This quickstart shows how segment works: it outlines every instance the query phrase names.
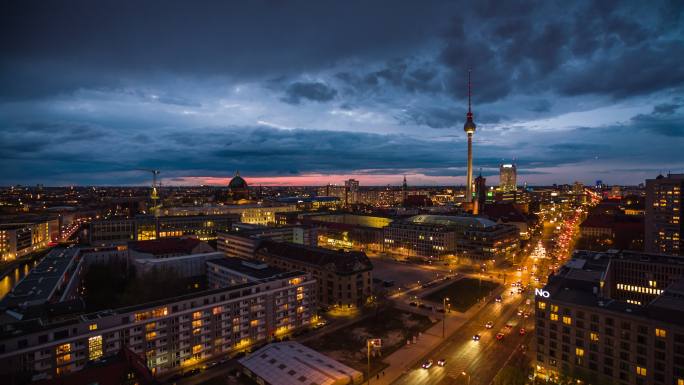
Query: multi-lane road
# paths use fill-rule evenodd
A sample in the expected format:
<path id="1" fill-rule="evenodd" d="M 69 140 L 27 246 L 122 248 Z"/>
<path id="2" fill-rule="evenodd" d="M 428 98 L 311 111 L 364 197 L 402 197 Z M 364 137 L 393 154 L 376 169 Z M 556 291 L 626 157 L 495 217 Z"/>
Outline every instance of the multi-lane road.
<path id="1" fill-rule="evenodd" d="M 544 229 L 541 241 L 530 254 L 512 273 L 507 274 L 506 286 L 503 291 L 501 304 L 492 300 L 452 335 L 424 358 L 433 360 L 434 364 L 428 369 L 421 368 L 421 361 L 399 378 L 394 384 L 407 385 L 448 384 L 489 385 L 511 356 L 523 346 L 529 347 L 534 333 L 534 299 L 534 287 L 543 285 L 550 268 L 562 262 L 567 256 L 567 249 L 553 247 L 571 245 L 576 234 L 573 230 L 577 223 L 577 215 L 564 221 L 562 233 L 551 243 L 553 235 L 549 229 Z M 512 288 L 510 283 L 520 281 L 528 288 L 523 294 L 518 294 L 517 288 Z M 547 255 L 544 246 L 555 249 L 555 255 Z M 442 367 L 437 365 L 439 359 L 446 359 L 446 365 Z M 496 337 L 496 333 L 504 333 L 504 338 L 500 341 Z M 494 324 L 491 329 L 486 328 L 485 324 L 490 321 Z M 518 314 L 519 310 L 528 313 L 529 318 Z M 479 341 L 472 340 L 475 334 L 481 336 Z M 522 327 L 526 330 L 524 336 L 519 332 Z"/>
<path id="2" fill-rule="evenodd" d="M 512 354 L 522 343 L 526 344 L 533 327 L 532 313 L 527 319 L 517 314 L 519 308 L 523 307 L 525 300 L 529 298 L 528 293 L 511 295 L 506 289 L 501 303 L 492 302 L 488 304 L 436 349 L 425 358 L 433 360 L 435 364 L 430 369 L 423 369 L 420 362 L 407 373 L 398 379 L 394 384 L 434 384 L 459 383 L 476 385 L 481 384 L 489 384 L 496 374 Z M 443 368 L 436 364 L 439 359 L 446 359 L 446 364 Z M 505 334 L 503 340 L 497 340 L 495 335 L 500 332 Z M 485 324 L 490 321 L 494 323 L 491 329 L 486 329 Z M 525 336 L 520 336 L 520 330 L 523 326 L 526 330 Z M 477 334 L 481 337 L 479 341 L 474 341 L 473 336 Z M 532 306 L 527 306 L 529 314 Z"/>

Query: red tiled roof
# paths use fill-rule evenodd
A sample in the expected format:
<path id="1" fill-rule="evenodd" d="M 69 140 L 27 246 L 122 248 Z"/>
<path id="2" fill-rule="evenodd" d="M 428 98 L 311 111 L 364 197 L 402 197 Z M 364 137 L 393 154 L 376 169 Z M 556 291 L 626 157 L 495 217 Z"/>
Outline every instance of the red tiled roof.
<path id="1" fill-rule="evenodd" d="M 188 254 L 192 253 L 193 249 L 199 245 L 201 241 L 194 238 L 164 238 L 166 239 L 128 242 L 128 248 L 142 253 L 159 254 L 166 254 L 177 253 Z"/>

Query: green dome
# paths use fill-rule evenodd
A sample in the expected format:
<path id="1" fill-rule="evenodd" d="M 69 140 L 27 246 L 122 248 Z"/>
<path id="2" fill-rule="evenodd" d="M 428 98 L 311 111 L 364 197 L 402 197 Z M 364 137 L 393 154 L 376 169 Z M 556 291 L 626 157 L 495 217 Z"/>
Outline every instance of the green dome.
<path id="1" fill-rule="evenodd" d="M 239 171 L 238 170 L 235 177 L 230 180 L 228 188 L 232 189 L 247 189 L 247 184 L 245 180 L 239 175 Z"/>

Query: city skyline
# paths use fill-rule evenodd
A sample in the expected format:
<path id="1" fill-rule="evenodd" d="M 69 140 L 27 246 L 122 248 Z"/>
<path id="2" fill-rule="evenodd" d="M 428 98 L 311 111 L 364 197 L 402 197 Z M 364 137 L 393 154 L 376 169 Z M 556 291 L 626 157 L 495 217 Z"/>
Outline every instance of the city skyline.
<path id="1" fill-rule="evenodd" d="M 517 163 L 519 184 L 543 185 L 601 180 L 608 184 L 637 184 L 657 175 L 684 171 L 684 91 L 684 33 L 681 4 L 664 2 L 652 6 L 630 1 L 614 4 L 579 2 L 572 5 L 525 2 L 470 5 L 435 1 L 431 5 L 357 2 L 284 5 L 261 3 L 241 5 L 215 3 L 200 8 L 171 2 L 162 7 L 152 2 L 126 7 L 75 2 L 68 7 L 28 2 L 14 3 L 0 17 L 0 157 L 0 184 L 89 185 L 147 185 L 149 176 L 135 169 L 158 168 L 164 185 L 225 185 L 238 168 L 252 185 L 321 185 L 355 178 L 363 185 L 400 185 L 405 174 L 410 185 L 464 185 L 466 177 L 466 134 L 460 129 L 467 109 L 467 70 L 473 68 L 473 109 L 479 128 L 474 140 L 474 173 L 481 169 L 491 185 L 497 184 L 499 163 Z M 149 14 L 158 15 L 154 26 L 146 20 Z"/>

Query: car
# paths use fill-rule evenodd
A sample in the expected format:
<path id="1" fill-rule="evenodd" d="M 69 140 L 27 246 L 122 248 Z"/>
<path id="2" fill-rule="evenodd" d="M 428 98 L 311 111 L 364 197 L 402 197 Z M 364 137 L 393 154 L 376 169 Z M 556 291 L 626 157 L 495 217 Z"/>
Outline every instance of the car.
<path id="1" fill-rule="evenodd" d="M 446 359 L 442 358 L 437 361 L 437 365 L 443 367 L 446 365 Z"/>
<path id="2" fill-rule="evenodd" d="M 433 364 L 433 360 L 427 360 L 422 364 L 422 368 L 425 369 L 429 369 Z"/>
<path id="3" fill-rule="evenodd" d="M 508 324 L 508 322 L 505 326 L 505 328 L 510 330 L 513 326 L 511 325 L 513 324 Z"/>
<path id="4" fill-rule="evenodd" d="M 474 336 L 473 334 L 472 340 L 475 341 L 479 341 L 481 337 L 480 336 L 479 334 L 475 334 Z"/>
<path id="5" fill-rule="evenodd" d="M 528 318 L 530 315 L 530 313 L 529 312 L 525 312 L 523 315 L 524 318 Z"/>
<path id="6" fill-rule="evenodd" d="M 519 316 L 521 316 L 523 314 L 523 310 L 522 309 L 518 309 L 517 314 Z"/>
<path id="7" fill-rule="evenodd" d="M 495 299 L 496 302 L 498 303 L 502 302 L 502 300 L 501 296 L 497 296 Z"/>
<path id="8" fill-rule="evenodd" d="M 493 323 L 492 321 L 488 321 L 485 325 L 485 328 L 490 329 L 494 328 L 493 327 Z"/>
<path id="9" fill-rule="evenodd" d="M 521 328 L 519 332 L 520 335 L 522 336 L 526 334 L 526 332 L 525 328 Z"/>
<path id="10" fill-rule="evenodd" d="M 502 339 L 503 341 L 504 335 L 505 337 L 504 333 L 503 333 L 500 332 L 496 334 L 496 339 L 501 341 Z"/>

